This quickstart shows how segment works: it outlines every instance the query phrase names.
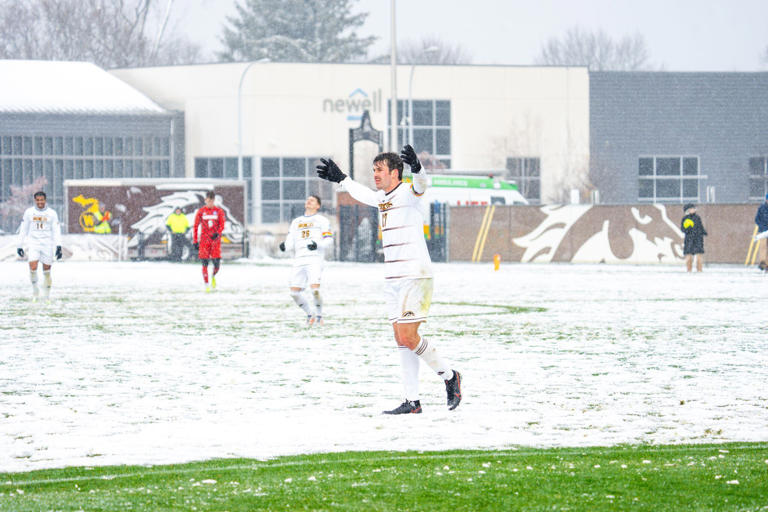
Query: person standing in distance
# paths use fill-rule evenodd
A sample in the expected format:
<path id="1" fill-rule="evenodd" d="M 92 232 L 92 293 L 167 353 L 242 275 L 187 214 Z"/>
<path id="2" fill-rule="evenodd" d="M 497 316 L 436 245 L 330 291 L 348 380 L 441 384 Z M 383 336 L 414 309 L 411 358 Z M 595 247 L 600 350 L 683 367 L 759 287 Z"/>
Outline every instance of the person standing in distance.
<path id="1" fill-rule="evenodd" d="M 767 194 L 763 203 L 759 207 L 755 217 L 755 222 L 757 225 L 758 233 L 755 238 L 758 244 L 759 258 L 759 269 L 768 272 L 768 194 Z"/>
<path id="2" fill-rule="evenodd" d="M 216 194 L 212 191 L 208 191 L 205 197 L 205 205 L 196 212 L 193 230 L 193 244 L 198 253 L 198 257 L 202 262 L 202 272 L 206 293 L 216 288 L 216 275 L 220 269 L 221 251 L 221 235 L 225 227 L 226 215 L 223 209 L 214 205 Z M 209 282 L 208 266 L 209 260 L 213 261 L 213 274 Z"/>
<path id="3" fill-rule="evenodd" d="M 433 282 L 431 263 L 423 232 L 423 219 L 419 206 L 427 185 L 427 179 L 413 148 L 406 144 L 400 156 L 391 152 L 378 154 L 373 161 L 373 172 L 376 192 L 348 178 L 331 159 L 321 159 L 322 164 L 316 166 L 319 178 L 341 184 L 352 197 L 365 204 L 378 208 L 385 262 L 385 294 L 387 298 L 387 310 L 401 358 L 402 376 L 405 400 L 401 405 L 383 413 L 388 414 L 422 413 L 418 385 L 419 364 L 421 359 L 444 380 L 449 410 L 454 410 L 461 401 L 461 375 L 443 359 L 432 342 L 419 335 L 419 326 L 426 320 L 431 301 Z M 402 182 L 403 162 L 409 165 L 413 174 L 413 185 Z"/>
<path id="4" fill-rule="evenodd" d="M 307 326 L 323 325 L 323 315 L 322 310 L 323 302 L 319 291 L 325 250 L 332 244 L 332 235 L 329 219 L 317 213 L 322 205 L 319 196 L 311 195 L 305 200 L 305 211 L 303 216 L 298 217 L 292 221 L 286 240 L 279 245 L 280 250 L 292 252 L 294 256 L 293 271 L 293 276 L 290 282 L 290 295 L 296 303 L 307 315 Z M 308 283 L 310 285 L 314 308 L 310 304 L 304 292 Z"/>
<path id="5" fill-rule="evenodd" d="M 25 212 L 19 230 L 19 236 L 17 254 L 22 258 L 27 255 L 33 292 L 33 301 L 37 301 L 39 294 L 37 269 L 39 260 L 43 262 L 43 296 L 48 302 L 52 285 L 51 272 L 54 254 L 57 260 L 62 259 L 61 230 L 58 216 L 55 211 L 46 205 L 47 198 L 45 192 L 39 191 L 34 194 L 35 206 L 28 208 Z M 26 254 L 23 248 L 26 241 L 29 242 Z"/>
<path id="6" fill-rule="evenodd" d="M 704 248 L 704 238 L 707 234 L 700 217 L 696 212 L 695 205 L 689 203 L 684 206 L 684 211 L 685 215 L 681 221 L 681 229 L 684 234 L 684 252 L 687 272 L 691 272 L 694 258 L 696 259 L 696 264 L 697 272 L 702 272 Z"/>
<path id="7" fill-rule="evenodd" d="M 166 227 L 171 235 L 171 250 L 170 259 L 177 262 L 182 260 L 184 246 L 188 245 L 188 241 L 186 235 L 190 228 L 188 219 L 181 207 L 176 207 L 173 213 L 166 219 Z"/>

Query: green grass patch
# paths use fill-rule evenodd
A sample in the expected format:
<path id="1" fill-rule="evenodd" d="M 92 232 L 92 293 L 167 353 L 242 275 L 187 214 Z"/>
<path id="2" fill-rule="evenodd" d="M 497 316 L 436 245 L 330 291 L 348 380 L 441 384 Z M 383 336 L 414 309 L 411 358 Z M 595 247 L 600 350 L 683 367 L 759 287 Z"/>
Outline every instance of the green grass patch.
<path id="1" fill-rule="evenodd" d="M 489 304 L 466 302 L 436 302 L 431 303 L 434 305 L 457 306 L 468 306 L 488 309 L 488 311 L 478 312 L 474 310 L 471 314 L 472 316 L 493 315 L 502 315 L 528 313 L 545 312 L 548 308 L 538 307 L 529 307 L 500 304 Z M 431 314 L 430 318 L 466 317 L 468 314 L 466 311 L 461 313 L 445 314 Z"/>
<path id="2" fill-rule="evenodd" d="M 718 445 L 622 446 L 617 447 L 428 452 L 353 452 L 285 457 L 264 461 L 233 459 L 150 467 L 131 466 L 59 469 L 0 475 L 0 510 L 28 511 L 47 510 L 219 510 L 240 511 L 263 510 L 597 510 L 761 510 L 768 506 L 768 443 L 735 443 Z"/>

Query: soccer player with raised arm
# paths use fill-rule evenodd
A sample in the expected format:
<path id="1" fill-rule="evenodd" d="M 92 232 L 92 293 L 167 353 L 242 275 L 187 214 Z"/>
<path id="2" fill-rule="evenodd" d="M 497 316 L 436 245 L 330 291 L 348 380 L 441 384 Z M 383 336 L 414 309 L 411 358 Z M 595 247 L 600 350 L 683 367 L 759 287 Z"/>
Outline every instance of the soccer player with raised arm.
<path id="1" fill-rule="evenodd" d="M 317 195 L 311 195 L 306 199 L 304 215 L 292 220 L 286 240 L 279 245 L 280 251 L 288 251 L 294 255 L 293 276 L 290 282 L 290 295 L 296 303 L 307 315 L 307 326 L 323 325 L 322 298 L 319 291 L 325 250 L 332 245 L 332 235 L 329 219 L 317 213 L 322 203 Z M 310 285 L 314 308 L 310 304 L 304 292 L 308 283 Z"/>
<path id="2" fill-rule="evenodd" d="M 193 230 L 193 244 L 198 253 L 198 257 L 202 262 L 202 272 L 206 293 L 216 288 L 216 275 L 219 271 L 221 258 L 221 235 L 225 227 L 226 215 L 223 209 L 214 205 L 216 194 L 212 191 L 208 191 L 204 200 L 206 204 L 196 212 Z M 209 282 L 208 266 L 209 260 L 213 262 L 213 274 Z"/>
<path id="3" fill-rule="evenodd" d="M 47 198 L 45 192 L 39 191 L 34 194 L 35 206 L 28 208 L 25 212 L 19 230 L 19 237 L 17 247 L 17 254 L 22 258 L 26 255 L 28 260 L 33 293 L 33 300 L 37 301 L 39 294 L 37 269 L 39 260 L 43 262 L 43 296 L 48 302 L 52 285 L 51 272 L 54 254 L 57 260 L 62 258 L 61 235 L 61 230 L 58 216 L 56 212 L 46 205 Z M 28 244 L 27 251 L 23 250 L 26 241 Z"/>
<path id="4" fill-rule="evenodd" d="M 426 320 L 431 301 L 433 282 L 431 263 L 423 232 L 423 219 L 419 206 L 427 185 L 427 179 L 413 148 L 407 144 L 399 157 L 396 153 L 381 153 L 373 160 L 373 172 L 376 191 L 349 179 L 331 159 L 321 159 L 322 164 L 316 167 L 319 178 L 341 184 L 352 197 L 361 202 L 378 209 L 385 261 L 385 290 L 388 313 L 401 358 L 402 373 L 405 401 L 399 406 L 383 413 L 388 414 L 422 413 L 417 383 L 420 359 L 430 366 L 445 383 L 448 409 L 453 411 L 461 401 L 461 376 L 441 357 L 433 343 L 418 334 L 419 325 Z M 403 162 L 410 166 L 413 176 L 413 185 L 402 181 Z"/>

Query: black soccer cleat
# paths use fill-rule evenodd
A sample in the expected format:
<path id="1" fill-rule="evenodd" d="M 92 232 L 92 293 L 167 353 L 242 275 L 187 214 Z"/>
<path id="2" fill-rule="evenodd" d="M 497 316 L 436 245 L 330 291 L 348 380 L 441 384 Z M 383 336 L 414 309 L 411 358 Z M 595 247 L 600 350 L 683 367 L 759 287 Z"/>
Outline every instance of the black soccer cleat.
<path id="1" fill-rule="evenodd" d="M 454 370 L 452 379 L 448 380 L 445 380 L 448 410 L 453 410 L 457 408 L 460 403 L 462 398 L 461 391 L 461 377 L 460 373 Z"/>
<path id="2" fill-rule="evenodd" d="M 422 413 L 422 409 L 419 400 L 412 401 L 406 400 L 401 405 L 396 408 L 392 410 L 387 411 L 383 411 L 383 414 L 397 415 L 402 414 L 418 414 Z"/>

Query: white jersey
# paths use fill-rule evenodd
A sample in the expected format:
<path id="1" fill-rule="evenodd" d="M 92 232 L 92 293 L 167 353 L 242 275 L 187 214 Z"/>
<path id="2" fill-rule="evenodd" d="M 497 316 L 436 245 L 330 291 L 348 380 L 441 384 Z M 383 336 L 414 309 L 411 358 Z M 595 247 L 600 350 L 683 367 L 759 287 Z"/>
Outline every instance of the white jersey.
<path id="1" fill-rule="evenodd" d="M 19 237 L 17 247 L 22 248 L 27 241 L 30 246 L 61 246 L 61 229 L 58 216 L 54 210 L 47 206 L 41 210 L 33 206 L 27 209 L 24 214 L 19 230 Z"/>
<path id="2" fill-rule="evenodd" d="M 344 179 L 341 183 L 354 199 L 379 209 L 379 226 L 381 231 L 385 262 L 385 279 L 404 279 L 432 278 L 431 262 L 423 231 L 424 220 L 420 208 L 421 198 L 427 188 L 427 178 L 424 172 L 413 175 L 413 184 L 402 182 L 387 194 L 384 190 L 374 191 L 348 178 Z"/>
<path id="3" fill-rule="evenodd" d="M 324 259 L 325 250 L 332 245 L 332 234 L 329 220 L 322 215 L 315 214 L 309 216 L 303 215 L 293 220 L 290 226 L 288 234 L 285 241 L 286 251 L 294 252 L 294 266 L 300 266 L 321 263 Z M 312 242 L 317 243 L 317 250 L 309 250 L 307 246 Z"/>

